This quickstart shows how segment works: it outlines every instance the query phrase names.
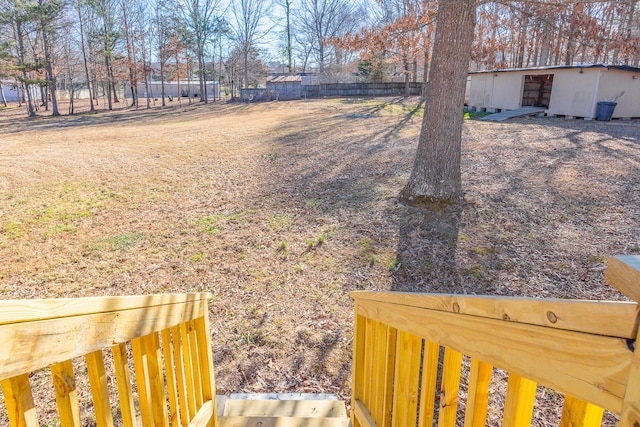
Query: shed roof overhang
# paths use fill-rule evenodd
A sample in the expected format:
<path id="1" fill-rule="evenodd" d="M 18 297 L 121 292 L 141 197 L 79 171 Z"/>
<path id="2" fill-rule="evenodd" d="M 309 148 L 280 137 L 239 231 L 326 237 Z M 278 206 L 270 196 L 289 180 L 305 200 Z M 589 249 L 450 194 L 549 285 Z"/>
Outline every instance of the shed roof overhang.
<path id="1" fill-rule="evenodd" d="M 523 68 L 501 69 L 469 72 L 470 75 L 478 74 L 501 73 L 517 72 L 538 71 L 556 70 L 575 69 L 581 69 L 604 68 L 608 70 L 610 69 L 640 73 L 640 68 L 627 65 L 590 64 L 578 64 L 580 65 L 560 66 L 551 66 L 541 67 Z"/>

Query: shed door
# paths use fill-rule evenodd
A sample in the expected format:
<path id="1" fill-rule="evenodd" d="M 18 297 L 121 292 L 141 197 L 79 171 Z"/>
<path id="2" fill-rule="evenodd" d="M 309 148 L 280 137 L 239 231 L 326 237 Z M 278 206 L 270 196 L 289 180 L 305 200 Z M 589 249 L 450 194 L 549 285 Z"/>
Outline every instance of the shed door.
<path id="1" fill-rule="evenodd" d="M 548 74 L 544 75 L 524 75 L 524 82 L 522 100 L 522 107 L 541 107 L 548 108 L 550 101 L 554 75 L 552 74 Z"/>

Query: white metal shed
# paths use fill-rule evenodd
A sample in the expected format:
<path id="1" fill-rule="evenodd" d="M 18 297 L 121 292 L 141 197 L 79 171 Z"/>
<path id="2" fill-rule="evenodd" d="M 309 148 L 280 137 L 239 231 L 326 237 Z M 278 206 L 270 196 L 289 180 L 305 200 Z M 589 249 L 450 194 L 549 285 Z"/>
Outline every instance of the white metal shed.
<path id="1" fill-rule="evenodd" d="M 504 110 L 511 110 L 527 106 L 544 107 L 547 114 L 592 119 L 596 116 L 597 103 L 601 101 L 610 101 L 624 92 L 623 96 L 618 99 L 613 118 L 640 118 L 640 68 L 628 66 L 614 66 L 603 64 L 585 65 L 496 70 L 470 73 L 469 106 L 478 110 L 485 109 L 489 111 Z"/>

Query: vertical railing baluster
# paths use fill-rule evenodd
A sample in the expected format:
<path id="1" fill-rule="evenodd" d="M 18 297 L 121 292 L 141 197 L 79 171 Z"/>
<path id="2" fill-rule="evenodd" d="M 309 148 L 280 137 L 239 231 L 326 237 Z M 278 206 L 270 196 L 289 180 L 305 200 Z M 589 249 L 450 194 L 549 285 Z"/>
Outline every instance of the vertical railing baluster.
<path id="1" fill-rule="evenodd" d="M 565 395 L 565 399 L 560 423 L 560 427 L 597 427 L 601 426 L 604 413 L 604 409 L 569 395 Z"/>
<path id="2" fill-rule="evenodd" d="M 124 427 L 135 427 L 136 416 L 131 383 L 132 385 L 127 352 L 127 347 L 124 343 L 111 347 L 114 361 L 114 367 L 118 391 L 120 406 L 122 421 Z"/>
<path id="3" fill-rule="evenodd" d="M 509 375 L 503 420 L 503 427 L 530 427 L 535 401 L 537 384 L 530 380 L 511 372 Z"/>
<path id="4" fill-rule="evenodd" d="M 419 420 L 418 427 L 432 427 L 435 416 L 435 402 L 437 382 L 437 377 L 439 366 L 439 360 L 440 346 L 430 341 L 426 340 L 424 346 L 422 366 L 422 371 Z"/>
<path id="5" fill-rule="evenodd" d="M 168 426 L 168 414 L 166 406 L 166 400 L 164 392 L 164 383 L 162 371 L 162 363 L 159 339 L 157 332 L 132 341 L 136 374 L 143 425 L 158 426 Z"/>
<path id="6" fill-rule="evenodd" d="M 61 426 L 81 427 L 79 403 L 78 393 L 76 387 L 75 378 L 72 361 L 68 360 L 51 366 L 51 373 L 56 396 L 56 402 Z"/>
<path id="7" fill-rule="evenodd" d="M 173 358 L 176 369 L 176 383 L 179 403 L 180 421 L 182 425 L 188 425 L 188 404 L 184 370 L 184 359 L 183 348 L 181 340 L 181 334 L 179 325 L 171 328 L 171 333 L 173 340 Z"/>
<path id="8" fill-rule="evenodd" d="M 185 376 L 187 393 L 186 394 L 188 405 L 188 423 L 192 420 L 196 413 L 196 401 L 195 399 L 196 395 L 192 362 L 192 352 L 188 330 L 188 325 L 186 322 L 179 325 L 180 326 L 183 354 L 183 359 L 185 371 Z"/>
<path id="9" fill-rule="evenodd" d="M 179 424 L 179 419 L 178 412 L 179 414 L 175 375 L 176 365 L 174 361 L 172 349 L 171 335 L 169 329 L 161 330 L 162 345 L 165 367 L 167 387 L 167 391 L 169 399 L 170 417 L 171 427 L 177 427 Z"/>
<path id="10" fill-rule="evenodd" d="M 194 321 L 188 321 L 188 336 L 190 349 L 192 373 L 193 377 L 195 393 L 196 412 L 202 407 L 203 403 L 202 384 L 199 359 L 199 353 Z"/>
<path id="11" fill-rule="evenodd" d="M 351 405 L 352 409 L 351 414 L 351 418 L 353 427 L 362 427 L 355 417 L 353 408 L 356 408 L 356 401 L 361 401 L 364 397 L 364 391 L 365 377 L 364 373 L 365 355 L 365 337 L 366 321 L 364 317 L 357 314 L 357 301 L 356 304 L 354 322 L 353 353 L 352 366 L 352 398 Z"/>
<path id="12" fill-rule="evenodd" d="M 440 393 L 440 406 L 438 416 L 438 427 L 453 427 L 456 425 L 457 409 L 461 373 L 462 357 L 461 353 L 449 348 L 445 348 L 444 360 L 442 377 L 442 381 Z"/>
<path id="13" fill-rule="evenodd" d="M 392 423 L 393 427 L 402 427 L 415 425 L 417 420 L 417 413 L 419 388 L 420 370 L 420 359 L 422 347 L 422 339 L 407 332 L 402 331 L 398 331 L 397 337 L 395 370 Z"/>
<path id="14" fill-rule="evenodd" d="M 211 340 L 208 309 L 205 302 L 203 306 L 204 316 L 195 320 L 195 326 L 198 346 L 203 398 L 204 401 L 212 401 L 213 407 L 213 416 L 209 424 L 212 427 L 217 424 L 217 412 L 216 391 L 214 375 L 213 361 Z"/>
<path id="15" fill-rule="evenodd" d="M 11 427 L 35 427 L 39 426 L 38 419 L 29 380 L 28 374 L 24 374 L 6 380 L 0 381 L 0 386 L 2 389 L 5 400 L 5 404 L 7 408 L 7 412 Z"/>
<path id="16" fill-rule="evenodd" d="M 391 417 L 393 405 L 393 385 L 394 381 L 397 334 L 397 329 L 387 326 L 386 347 L 384 351 L 386 363 L 385 365 L 384 380 L 382 412 L 382 421 L 380 426 L 391 426 Z"/>
<path id="17" fill-rule="evenodd" d="M 485 427 L 488 409 L 488 388 L 491 380 L 493 369 L 491 365 L 473 358 L 471 361 L 469 377 L 469 382 L 465 412 L 465 418 L 464 427 Z"/>
<path id="18" fill-rule="evenodd" d="M 86 360 L 92 395 L 94 409 L 95 411 L 96 423 L 98 427 L 113 427 L 113 418 L 110 405 L 109 392 L 107 386 L 107 379 L 104 364 L 103 351 L 96 351 L 86 355 Z"/>

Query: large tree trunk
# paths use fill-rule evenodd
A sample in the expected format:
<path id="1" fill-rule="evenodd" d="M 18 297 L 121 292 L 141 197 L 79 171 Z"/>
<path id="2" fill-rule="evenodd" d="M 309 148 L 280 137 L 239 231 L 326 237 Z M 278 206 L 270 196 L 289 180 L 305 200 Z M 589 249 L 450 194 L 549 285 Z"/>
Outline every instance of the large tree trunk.
<path id="1" fill-rule="evenodd" d="M 462 194 L 460 163 L 464 100 L 465 90 L 476 19 L 476 0 L 442 0 L 439 7 L 435 40 L 424 114 L 417 152 L 412 172 L 408 183 L 402 192 L 401 198 L 410 204 L 423 205 L 438 205 L 455 202 L 461 198 Z"/>

